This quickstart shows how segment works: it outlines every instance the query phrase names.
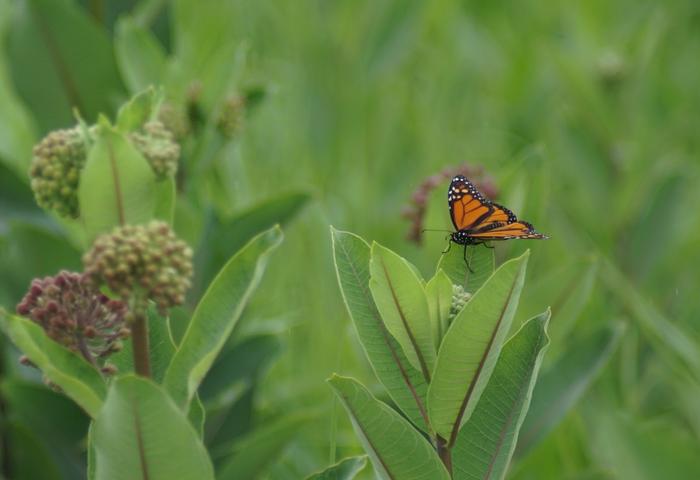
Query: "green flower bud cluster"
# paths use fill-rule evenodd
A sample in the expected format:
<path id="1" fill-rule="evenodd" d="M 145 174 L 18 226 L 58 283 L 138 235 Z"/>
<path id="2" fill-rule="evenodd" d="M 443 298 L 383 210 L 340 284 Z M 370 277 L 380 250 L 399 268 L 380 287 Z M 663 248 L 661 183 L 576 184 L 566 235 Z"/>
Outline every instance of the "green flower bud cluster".
<path id="1" fill-rule="evenodd" d="M 78 188 L 80 172 L 86 161 L 87 151 L 85 140 L 78 128 L 52 131 L 34 147 L 30 170 L 31 186 L 38 204 L 43 208 L 54 211 L 62 216 L 75 218 L 79 217 Z"/>
<path id="2" fill-rule="evenodd" d="M 231 95 L 223 103 L 217 122 L 217 128 L 223 136 L 230 139 L 234 137 L 241 132 L 244 124 L 246 112 L 246 100 L 245 96 L 239 95 Z"/>
<path id="3" fill-rule="evenodd" d="M 191 129 L 185 110 L 173 103 L 166 101 L 161 106 L 158 113 L 158 120 L 163 124 L 165 128 L 171 132 L 176 140 L 181 140 L 189 134 Z"/>
<path id="4" fill-rule="evenodd" d="M 16 308 L 17 313 L 27 317 L 41 326 L 50 338 L 81 355 L 93 365 L 99 365 L 107 356 L 122 349 L 121 339 L 127 338 L 130 334 L 125 321 L 128 312 L 127 305 L 122 301 L 110 299 L 98 291 L 82 274 L 62 271 L 58 275 L 33 280 L 30 289 Z M 114 367 L 104 366 L 110 372 Z"/>
<path id="5" fill-rule="evenodd" d="M 465 291 L 461 285 L 453 285 L 453 293 L 451 306 L 448 318 L 450 324 L 454 319 L 461 311 L 469 300 L 471 299 L 472 295 L 471 293 Z"/>
<path id="6" fill-rule="evenodd" d="M 96 284 L 104 284 L 113 292 L 124 300 L 129 300 L 135 311 L 145 311 L 147 300 L 152 300 L 158 307 L 161 314 L 165 314 L 168 308 L 184 303 L 186 290 L 190 287 L 193 272 L 192 259 L 192 250 L 181 240 L 177 238 L 166 222 L 153 221 L 146 225 L 117 227 L 110 234 L 104 234 L 97 238 L 91 250 L 84 255 L 85 273 Z"/>
<path id="7" fill-rule="evenodd" d="M 180 154 L 180 146 L 174 139 L 173 133 L 159 120 L 154 120 L 145 123 L 140 130 L 130 133 L 129 137 L 134 146 L 140 151 L 148 161 L 159 179 L 174 175 L 177 170 L 178 161 Z"/>

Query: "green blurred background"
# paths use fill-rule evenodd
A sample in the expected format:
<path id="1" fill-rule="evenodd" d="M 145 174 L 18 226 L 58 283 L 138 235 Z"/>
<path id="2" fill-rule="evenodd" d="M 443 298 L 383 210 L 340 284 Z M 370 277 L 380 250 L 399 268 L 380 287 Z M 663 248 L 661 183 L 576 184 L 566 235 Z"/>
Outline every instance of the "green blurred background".
<path id="1" fill-rule="evenodd" d="M 64 238 L 60 225 L 34 206 L 26 173 L 32 146 L 49 130 L 73 126 L 72 105 L 92 122 L 100 111 L 112 116 L 119 104 L 155 77 L 170 96 L 184 102 L 198 86 L 205 115 L 213 111 L 231 86 L 264 85 L 267 95 L 246 120 L 244 131 L 213 154 L 215 166 L 194 180 L 177 215 L 177 229 L 202 251 L 211 247 L 202 239 L 202 210 L 227 219 L 283 192 L 307 192 L 309 199 L 285 229 L 286 237 L 236 335 L 274 331 L 285 348 L 263 379 L 255 402 L 259 417 L 310 410 L 317 419 L 300 431 L 265 474 L 271 479 L 296 479 L 362 448 L 324 381 L 333 371 L 358 377 L 382 397 L 336 287 L 328 225 L 380 242 L 410 259 L 429 275 L 445 245 L 443 233 L 432 233 L 419 248 L 405 238 L 411 225 L 400 213 L 424 178 L 456 165 L 482 166 L 497 188 L 499 201 L 552 237 L 546 242 L 515 241 L 496 246 L 499 261 L 530 248 L 533 252 L 517 324 L 552 305 L 551 346 L 544 360 L 551 391 L 532 400 L 552 415 L 543 438 L 516 454 L 510 477 L 520 479 L 700 479 L 700 252 L 699 123 L 700 111 L 700 3 L 693 1 L 516 1 L 320 0 L 132 1 L 0 0 L 0 302 L 11 310 L 32 277 L 79 266 L 79 257 Z M 168 62 L 149 61 L 149 49 L 136 49 L 146 60 L 133 60 L 118 20 L 132 14 L 138 35 L 146 35 L 157 59 L 167 54 Z M 431 195 L 425 227 L 447 228 L 446 181 Z M 6 377 L 25 376 L 14 364 L 16 355 L 9 349 L 3 367 Z M 198 157 L 195 147 L 185 150 L 185 162 Z M 39 247 L 50 237 L 51 251 Z"/>

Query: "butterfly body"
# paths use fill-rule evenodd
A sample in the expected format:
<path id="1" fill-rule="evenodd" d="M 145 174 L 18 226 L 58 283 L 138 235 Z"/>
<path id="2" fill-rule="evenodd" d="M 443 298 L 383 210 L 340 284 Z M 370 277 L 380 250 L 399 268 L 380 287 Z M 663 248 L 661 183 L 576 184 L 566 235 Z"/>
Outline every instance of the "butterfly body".
<path id="1" fill-rule="evenodd" d="M 508 209 L 484 197 L 466 177 L 459 175 L 453 178 L 448 191 L 448 201 L 451 219 L 456 231 L 450 235 L 451 242 L 464 246 L 481 244 L 493 240 L 524 239 L 547 239 L 546 235 L 536 232 L 532 224 L 517 219 L 516 215 Z"/>

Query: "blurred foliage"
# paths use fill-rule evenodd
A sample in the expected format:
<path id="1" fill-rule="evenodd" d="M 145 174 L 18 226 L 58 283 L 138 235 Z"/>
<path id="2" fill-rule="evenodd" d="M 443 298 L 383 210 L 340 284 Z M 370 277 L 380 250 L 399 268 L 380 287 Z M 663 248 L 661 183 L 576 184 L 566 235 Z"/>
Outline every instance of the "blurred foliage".
<path id="1" fill-rule="evenodd" d="M 118 105 L 150 83 L 164 86 L 167 100 L 188 113 L 190 135 L 184 138 L 175 226 L 191 244 L 228 257 L 226 238 L 239 245 L 259 228 L 297 216 L 225 351 L 249 336 L 274 335 L 286 346 L 268 373 L 255 384 L 254 408 L 245 410 L 256 424 L 279 420 L 277 414 L 313 408 L 321 412 L 316 428 L 302 429 L 265 475 L 274 479 L 299 479 L 362 450 L 323 380 L 332 370 L 354 374 L 366 385 L 378 387 L 353 331 L 334 278 L 328 224 L 378 240 L 430 273 L 444 245 L 438 232 L 420 248 L 403 239 L 408 226 L 399 213 L 423 178 L 459 162 L 483 166 L 499 187 L 500 201 L 553 237 L 546 242 L 510 242 L 497 246 L 497 262 L 531 248 L 530 269 L 514 326 L 552 305 L 551 347 L 542 372 L 553 372 L 571 351 L 595 365 L 598 351 L 610 358 L 598 368 L 580 366 L 581 377 L 564 397 L 577 400 L 545 437 L 512 466 L 512 478 L 694 478 L 700 463 L 699 363 L 700 319 L 697 266 L 700 262 L 700 218 L 691 208 L 700 203 L 700 139 L 695 121 L 699 112 L 700 4 L 691 0 L 540 2 L 405 1 L 233 0 L 118 1 L 114 0 L 0 0 L 0 303 L 11 311 L 31 279 L 77 263 L 80 252 L 68 227 L 35 207 L 26 177 L 33 144 L 51 129 L 72 127 L 74 106 L 91 123 L 100 112 L 114 118 Z M 70 437 L 41 433 L 23 412 L 12 408 L 25 382 L 36 389 L 38 379 L 16 363 L 16 353 L 5 341 L 2 355 L 3 441 L 10 439 L 5 474 L 15 465 L 13 478 L 35 478 L 40 464 L 46 478 L 74 478 L 75 455 L 65 460 Z M 267 94 L 233 139 L 223 138 L 215 120 L 225 98 L 262 86 Z M 613 352 L 593 341 L 618 321 L 627 324 Z M 443 189 L 430 200 L 445 213 L 426 228 L 448 227 Z M 267 212 L 250 230 L 235 225 L 257 208 Z M 205 278 L 217 269 L 200 261 L 197 271 Z M 175 337 L 184 330 L 180 316 L 172 316 Z M 291 213 L 282 219 L 269 212 L 270 204 Z M 232 408 L 253 400 L 244 393 Z"/>

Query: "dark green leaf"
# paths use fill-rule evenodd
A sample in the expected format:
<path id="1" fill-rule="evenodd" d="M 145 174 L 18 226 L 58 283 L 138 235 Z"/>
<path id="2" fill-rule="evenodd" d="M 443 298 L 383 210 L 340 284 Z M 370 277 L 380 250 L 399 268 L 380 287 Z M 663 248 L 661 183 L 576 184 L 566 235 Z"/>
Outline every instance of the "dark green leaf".
<path id="1" fill-rule="evenodd" d="M 43 132 L 73 124 L 72 108 L 76 108 L 91 121 L 96 119 L 99 113 L 112 113 L 117 99 L 124 94 L 115 63 L 109 36 L 73 2 L 62 0 L 30 0 L 16 4 L 13 10 L 8 48 L 12 76 L 18 92 L 34 115 Z"/>
<path id="2" fill-rule="evenodd" d="M 447 252 L 441 256 L 438 265 L 438 270 L 442 269 L 452 281 L 453 284 L 462 286 L 467 292 L 474 293 L 484 284 L 494 271 L 495 267 L 495 257 L 494 250 L 480 246 L 472 246 L 466 248 L 466 262 L 464 246 L 452 244 Z"/>
<path id="3" fill-rule="evenodd" d="M 220 468 L 217 468 L 217 480 L 253 479 L 258 477 L 273 463 L 275 458 L 281 453 L 290 441 L 298 435 L 300 429 L 312 418 L 308 415 L 296 413 L 288 416 L 271 424 L 263 426 L 257 429 L 237 445 L 231 459 L 223 462 Z"/>

